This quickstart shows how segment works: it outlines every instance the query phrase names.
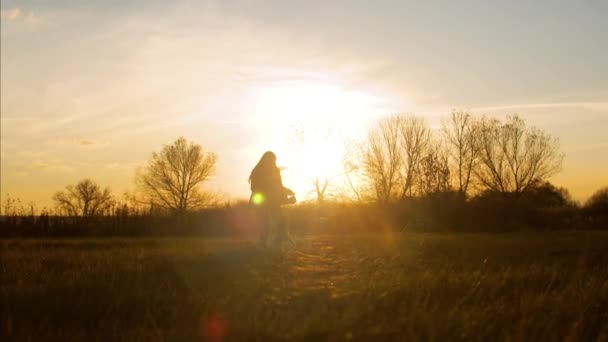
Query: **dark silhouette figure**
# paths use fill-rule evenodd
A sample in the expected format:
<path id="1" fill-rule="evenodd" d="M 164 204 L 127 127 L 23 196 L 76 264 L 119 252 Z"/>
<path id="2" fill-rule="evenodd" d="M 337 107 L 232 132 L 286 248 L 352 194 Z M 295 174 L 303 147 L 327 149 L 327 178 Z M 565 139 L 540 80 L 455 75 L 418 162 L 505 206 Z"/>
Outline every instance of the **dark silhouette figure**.
<path id="1" fill-rule="evenodd" d="M 262 242 L 270 244 L 279 243 L 285 240 L 291 240 L 286 226 L 287 223 L 281 211 L 281 205 L 295 203 L 295 196 L 294 192 L 283 185 L 280 171 L 276 164 L 276 155 L 270 151 L 266 151 L 252 171 L 249 178 L 252 193 L 250 199 L 250 203 L 257 208 L 261 220 L 264 222 L 261 236 Z"/>

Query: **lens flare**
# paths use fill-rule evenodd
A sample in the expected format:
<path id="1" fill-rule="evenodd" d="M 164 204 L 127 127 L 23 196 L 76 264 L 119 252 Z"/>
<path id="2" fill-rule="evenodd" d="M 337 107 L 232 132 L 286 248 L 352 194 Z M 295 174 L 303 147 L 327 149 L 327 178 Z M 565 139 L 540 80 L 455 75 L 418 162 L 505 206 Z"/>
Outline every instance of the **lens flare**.
<path id="1" fill-rule="evenodd" d="M 262 193 L 254 193 L 252 197 L 252 202 L 253 204 L 258 206 L 263 204 L 264 202 L 264 197 Z"/>
<path id="2" fill-rule="evenodd" d="M 228 322 L 220 316 L 212 316 L 201 321 L 201 336 L 203 341 L 207 341 L 220 342 L 225 340 L 227 336 L 228 330 Z"/>

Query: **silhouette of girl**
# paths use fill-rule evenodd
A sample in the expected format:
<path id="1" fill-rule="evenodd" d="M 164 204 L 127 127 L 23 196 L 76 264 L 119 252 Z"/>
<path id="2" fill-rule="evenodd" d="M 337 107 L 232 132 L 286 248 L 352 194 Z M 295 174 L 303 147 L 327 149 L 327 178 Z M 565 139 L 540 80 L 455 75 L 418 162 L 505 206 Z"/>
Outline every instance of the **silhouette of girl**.
<path id="1" fill-rule="evenodd" d="M 249 178 L 252 192 L 249 203 L 260 209 L 260 213 L 265 223 L 261 236 L 262 242 L 269 244 L 280 243 L 284 240 L 291 240 L 288 233 L 285 220 L 281 211 L 281 205 L 295 203 L 295 196 L 293 191 L 283 186 L 280 170 L 276 164 L 276 155 L 270 151 L 266 151 L 253 169 Z"/>

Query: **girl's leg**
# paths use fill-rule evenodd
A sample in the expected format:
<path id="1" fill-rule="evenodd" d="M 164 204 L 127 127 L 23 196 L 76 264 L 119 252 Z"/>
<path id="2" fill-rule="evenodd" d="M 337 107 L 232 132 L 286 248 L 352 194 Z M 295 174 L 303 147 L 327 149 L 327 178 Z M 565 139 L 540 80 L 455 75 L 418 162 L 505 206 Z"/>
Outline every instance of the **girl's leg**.
<path id="1" fill-rule="evenodd" d="M 286 239 L 290 244 L 295 245 L 295 243 L 292 237 L 290 230 L 290 221 L 288 216 L 286 215 L 283 216 L 284 223 L 284 227 Z"/>
<path id="2" fill-rule="evenodd" d="M 273 246 L 277 243 L 279 232 L 277 219 L 276 214 L 274 208 L 269 208 L 266 215 L 267 221 L 267 227 L 268 231 L 267 235 L 266 244 L 268 246 Z"/>
<path id="3" fill-rule="evenodd" d="M 268 225 L 269 229 L 268 240 L 268 246 L 275 246 L 280 245 L 283 239 L 283 232 L 282 223 L 281 212 L 279 207 L 269 208 L 268 213 L 268 219 L 269 223 Z"/>
<path id="4" fill-rule="evenodd" d="M 276 210 L 273 210 L 273 215 L 275 224 L 274 226 L 276 230 L 277 235 L 277 239 L 279 243 L 287 242 L 293 244 L 293 241 L 290 235 L 289 230 L 289 223 L 287 218 L 284 214 L 280 207 L 276 208 Z"/>
<path id="5" fill-rule="evenodd" d="M 270 213 L 268 209 L 264 207 L 257 207 L 255 213 L 256 219 L 258 226 L 260 230 L 260 243 L 265 244 L 267 243 L 270 237 L 271 231 L 271 222 Z"/>

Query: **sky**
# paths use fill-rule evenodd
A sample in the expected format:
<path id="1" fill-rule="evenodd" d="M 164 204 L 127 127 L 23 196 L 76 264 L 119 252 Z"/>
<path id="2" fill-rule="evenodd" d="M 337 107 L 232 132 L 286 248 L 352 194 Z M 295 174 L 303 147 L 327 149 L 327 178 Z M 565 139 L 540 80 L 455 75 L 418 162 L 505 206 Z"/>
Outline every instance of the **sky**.
<path id="1" fill-rule="evenodd" d="M 50 207 L 52 193 L 87 176 L 118 194 L 134 190 L 135 173 L 156 150 L 182 136 L 219 155 L 217 175 L 205 186 L 228 197 L 248 198 L 247 175 L 265 150 L 276 151 L 286 184 L 294 188 L 301 199 L 309 196 L 311 178 L 316 174 L 333 175 L 337 173 L 343 146 L 364 136 L 367 126 L 383 115 L 408 112 L 423 117 L 434 129 L 453 108 L 496 117 L 517 113 L 531 124 L 559 138 L 565 157 L 563 171 L 550 181 L 569 190 L 580 201 L 608 183 L 608 22 L 608 2 L 602 0 L 556 1 L 109 1 L 1 1 L 1 158 L 1 198 L 8 196 Z"/>

